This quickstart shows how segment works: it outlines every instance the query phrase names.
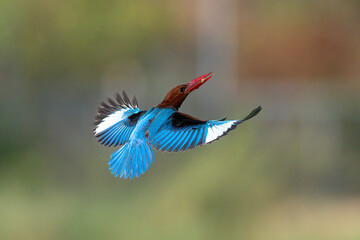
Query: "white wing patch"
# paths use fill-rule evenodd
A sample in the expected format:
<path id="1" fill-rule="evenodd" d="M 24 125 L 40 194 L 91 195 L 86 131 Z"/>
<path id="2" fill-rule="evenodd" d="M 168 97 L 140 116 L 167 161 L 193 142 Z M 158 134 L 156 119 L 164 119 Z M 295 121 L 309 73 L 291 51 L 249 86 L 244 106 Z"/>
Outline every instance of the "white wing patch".
<path id="1" fill-rule="evenodd" d="M 120 109 L 122 110 L 118 110 L 108 116 L 104 118 L 100 124 L 98 124 L 94 132 L 95 132 L 96 135 L 100 133 L 109 128 L 120 121 L 127 117 L 128 116 L 123 116 L 127 114 L 123 114 L 130 109 Z"/>
<path id="2" fill-rule="evenodd" d="M 179 112 L 172 113 L 168 120 L 162 123 L 161 127 L 156 130 L 155 134 L 151 134 L 149 139 L 153 147 L 157 149 L 157 150 L 173 152 L 182 151 L 213 142 L 224 136 L 236 128 L 236 126 L 245 121 L 250 119 L 256 115 L 261 111 L 261 105 L 241 120 L 233 120 L 225 121 L 225 119 L 219 120 L 213 120 L 203 121 Z"/>
<path id="3" fill-rule="evenodd" d="M 130 116 L 135 113 L 139 113 L 141 111 L 138 107 L 138 103 L 134 95 L 132 103 L 125 92 L 123 90 L 123 98 L 118 94 L 115 95 L 115 100 L 108 98 L 108 103 L 102 102 L 100 103 L 100 107 L 98 108 L 96 117 L 95 125 L 94 134 L 97 135 L 101 133 L 110 128 L 119 122 Z"/>
<path id="4" fill-rule="evenodd" d="M 205 143 L 209 143 L 217 139 L 225 134 L 231 129 L 234 124 L 237 125 L 236 122 L 238 121 L 226 121 L 228 122 L 218 124 L 214 124 L 211 126 L 209 126 L 208 131 L 206 137 Z"/>

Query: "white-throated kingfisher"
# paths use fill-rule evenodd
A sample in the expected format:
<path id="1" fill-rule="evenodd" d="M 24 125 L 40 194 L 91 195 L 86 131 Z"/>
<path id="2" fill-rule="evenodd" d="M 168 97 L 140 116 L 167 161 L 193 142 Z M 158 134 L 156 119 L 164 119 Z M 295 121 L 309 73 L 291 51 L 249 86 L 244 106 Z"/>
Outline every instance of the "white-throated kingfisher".
<path id="1" fill-rule="evenodd" d="M 131 178 L 138 177 L 150 168 L 151 163 L 154 161 L 154 154 L 152 148 L 163 151 L 173 152 L 182 151 L 213 142 L 225 135 L 241 123 L 257 115 L 261 111 L 261 106 L 257 107 L 247 116 L 240 120 L 211 120 L 203 121 L 178 111 L 181 105 L 188 95 L 198 88 L 212 77 L 214 73 L 208 73 L 191 81 L 186 84 L 180 85 L 174 88 L 168 93 L 160 104 L 142 112 L 138 107 L 137 99 L 134 96 L 131 102 L 125 92 L 123 92 L 123 97 L 116 93 L 115 100 L 108 98 L 108 103 L 101 102 L 100 106 L 97 111 L 94 134 L 100 143 L 106 146 L 122 146 L 112 154 L 109 163 L 111 172 L 115 177 L 120 176 L 120 178 Z"/>

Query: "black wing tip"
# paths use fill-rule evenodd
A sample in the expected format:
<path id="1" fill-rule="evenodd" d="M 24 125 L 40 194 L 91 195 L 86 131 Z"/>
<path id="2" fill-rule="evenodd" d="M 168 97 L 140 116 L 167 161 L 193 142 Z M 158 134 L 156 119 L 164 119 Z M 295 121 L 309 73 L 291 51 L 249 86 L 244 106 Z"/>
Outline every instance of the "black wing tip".
<path id="1" fill-rule="evenodd" d="M 114 98 L 115 100 L 112 99 L 108 97 L 107 102 L 101 101 L 97 110 L 96 116 L 95 117 L 94 126 L 96 126 L 102 122 L 102 120 L 115 111 L 121 109 L 130 107 L 131 108 L 138 108 L 138 103 L 134 95 L 133 103 L 132 101 L 131 103 L 125 91 L 122 92 L 123 96 L 122 98 L 119 93 L 116 93 Z"/>
<path id="2" fill-rule="evenodd" d="M 262 109 L 262 108 L 263 107 L 259 106 L 253 110 L 252 111 L 251 113 L 247 115 L 244 119 L 241 120 L 244 121 L 245 121 L 250 119 L 257 115 Z"/>
<path id="3" fill-rule="evenodd" d="M 138 102 L 135 95 L 133 95 L 132 102 L 133 106 L 136 108 L 138 108 Z"/>

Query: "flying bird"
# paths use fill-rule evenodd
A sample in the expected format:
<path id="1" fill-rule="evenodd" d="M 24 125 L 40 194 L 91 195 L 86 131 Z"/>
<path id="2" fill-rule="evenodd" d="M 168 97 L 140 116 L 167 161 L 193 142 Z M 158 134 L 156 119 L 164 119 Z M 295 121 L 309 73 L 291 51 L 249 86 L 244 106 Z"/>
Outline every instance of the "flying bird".
<path id="1" fill-rule="evenodd" d="M 208 73 L 193 80 L 185 84 L 177 86 L 171 90 L 160 104 L 147 110 L 140 111 L 135 95 L 131 101 L 125 92 L 122 93 L 122 97 L 118 94 L 115 95 L 115 100 L 108 98 L 108 103 L 101 102 L 95 118 L 95 127 L 93 132 L 98 141 L 105 146 L 122 146 L 111 155 L 108 165 L 113 175 L 124 179 L 138 177 L 150 168 L 151 164 L 154 160 L 154 154 L 152 148 L 163 151 L 176 152 L 194 148 L 198 146 L 210 143 L 222 137 L 241 123 L 257 115 L 262 110 L 261 106 L 257 107 L 247 116 L 240 120 L 201 120 L 184 113 L 178 111 L 183 102 L 190 93 L 197 89 L 212 77 L 214 73 Z"/>

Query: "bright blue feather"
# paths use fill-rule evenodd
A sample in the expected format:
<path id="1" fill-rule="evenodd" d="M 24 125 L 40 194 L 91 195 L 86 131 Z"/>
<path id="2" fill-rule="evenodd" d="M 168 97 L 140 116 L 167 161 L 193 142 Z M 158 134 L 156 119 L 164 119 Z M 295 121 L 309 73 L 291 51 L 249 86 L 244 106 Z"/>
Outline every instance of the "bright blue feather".
<path id="1" fill-rule="evenodd" d="M 191 135 L 191 131 L 187 131 L 184 133 L 184 137 L 182 139 L 181 144 L 177 148 L 176 150 L 178 151 L 182 149 L 183 147 L 187 142 L 189 135 Z"/>
<path id="2" fill-rule="evenodd" d="M 145 131 L 148 123 L 150 122 L 147 120 L 152 118 L 157 115 L 149 109 L 149 113 L 144 115 L 144 119 L 140 119 L 138 123 L 134 129 L 126 128 L 123 132 L 122 136 L 117 138 L 120 142 L 129 135 L 128 140 L 121 148 L 111 155 L 109 162 L 109 168 L 111 172 L 115 177 L 126 178 L 131 178 L 138 177 L 150 168 L 151 162 L 153 162 L 154 157 L 152 149 L 149 142 L 145 137 Z M 116 131 L 113 131 L 112 134 L 116 133 Z"/>
<path id="3" fill-rule="evenodd" d="M 239 124 L 241 122 L 233 121 L 217 121 L 213 120 L 205 121 L 201 121 L 194 119 L 187 120 L 190 125 L 186 126 L 186 124 L 181 125 L 168 120 L 164 122 L 155 135 L 150 138 L 152 146 L 159 150 L 166 151 L 181 151 L 194 148 L 200 145 L 204 144 L 209 143 L 218 139 L 227 133 L 229 130 L 234 129 L 233 125 Z M 188 118 L 183 115 L 182 118 Z"/>
<path id="4" fill-rule="evenodd" d="M 174 132 L 170 134 L 172 135 L 170 139 L 169 137 L 169 143 L 164 146 L 165 151 L 167 151 L 175 144 L 176 144 L 177 139 L 178 135 L 182 132 Z"/>
<path id="5" fill-rule="evenodd" d="M 182 132 L 182 135 L 180 139 L 179 138 L 179 143 L 177 144 L 176 145 L 173 149 L 173 151 L 177 151 L 181 149 L 181 148 L 186 142 L 186 140 L 188 136 L 190 133 L 189 129 L 191 128 L 189 127 L 185 128 L 184 129 Z"/>
<path id="6" fill-rule="evenodd" d="M 102 132 L 98 135 L 99 142 L 105 145 L 110 146 L 116 146 L 124 144 L 129 138 L 136 125 L 134 126 L 127 126 L 129 121 L 130 120 L 126 119 L 122 121 L 121 121 Z"/>
<path id="7" fill-rule="evenodd" d="M 183 134 L 183 132 L 182 132 L 178 131 L 180 132 L 175 133 L 175 137 L 173 143 L 168 147 L 168 151 L 172 151 L 172 148 L 173 150 L 176 146 L 177 145 L 179 144 L 179 141 Z"/>
<path id="8" fill-rule="evenodd" d="M 166 131 L 166 135 L 164 137 L 159 143 L 159 144 L 161 147 L 161 149 L 165 148 L 166 145 L 171 141 L 171 137 L 173 136 L 171 132 L 170 131 Z"/>
<path id="9" fill-rule="evenodd" d="M 152 108 L 147 111 L 141 111 L 138 106 L 136 99 L 132 103 L 124 92 L 122 98 L 118 93 L 115 100 L 109 99 L 107 103 L 102 102 L 97 113 L 95 124 L 94 134 L 100 143 L 109 146 L 121 146 L 118 150 L 111 154 L 108 164 L 111 172 L 115 177 L 126 178 L 131 178 L 138 177 L 151 167 L 151 163 L 154 161 L 153 147 L 159 150 L 168 151 L 181 151 L 194 148 L 200 145 L 210 143 L 225 135 L 239 124 L 255 116 L 261 109 L 261 107 L 254 109 L 248 116 L 241 120 L 228 121 L 216 120 L 203 121 L 195 118 L 183 113 L 178 112 L 173 108 L 162 108 L 156 107 Z"/>
<path id="10" fill-rule="evenodd" d="M 120 175 L 120 177 L 129 178 L 131 179 L 135 177 L 139 177 L 142 174 L 149 168 L 152 161 L 154 157 L 150 146 L 148 140 L 144 139 L 131 141 L 127 143 L 118 150 L 113 154 L 112 154 L 109 162 L 111 173 L 116 177 Z"/>
<path id="11" fill-rule="evenodd" d="M 202 136 L 203 129 L 201 127 L 200 130 L 199 128 L 196 136 L 192 144 L 193 147 L 196 147 L 198 145 L 199 141 Z"/>
<path id="12" fill-rule="evenodd" d="M 235 128 L 231 126 L 238 124 L 236 121 L 202 121 L 192 119 L 188 120 L 190 124 L 172 122 L 170 117 L 175 111 L 171 109 L 152 108 L 148 111 L 137 121 L 136 125 L 130 126 L 128 118 L 115 124 L 101 134 L 99 140 L 103 143 L 109 145 L 118 145 L 125 144 L 110 156 L 109 164 L 109 168 L 111 172 L 115 177 L 126 178 L 131 178 L 138 177 L 143 174 L 150 168 L 151 164 L 154 160 L 154 154 L 152 150 L 151 145 L 159 150 L 168 151 L 180 151 L 190 149 L 200 145 L 214 141 L 227 133 L 227 131 Z"/>
<path id="13" fill-rule="evenodd" d="M 193 130 L 187 141 L 187 144 L 185 146 L 185 150 L 187 150 L 190 146 L 193 140 L 196 136 L 196 130 Z"/>

